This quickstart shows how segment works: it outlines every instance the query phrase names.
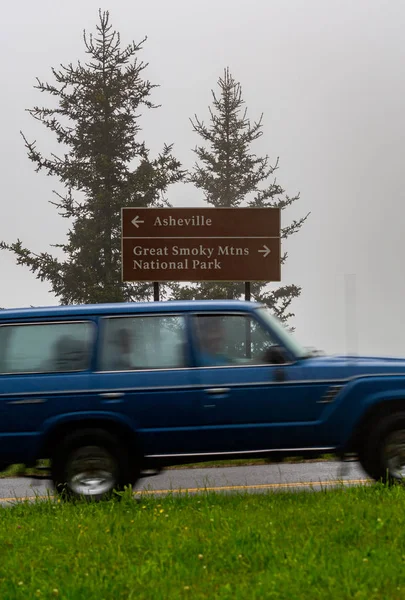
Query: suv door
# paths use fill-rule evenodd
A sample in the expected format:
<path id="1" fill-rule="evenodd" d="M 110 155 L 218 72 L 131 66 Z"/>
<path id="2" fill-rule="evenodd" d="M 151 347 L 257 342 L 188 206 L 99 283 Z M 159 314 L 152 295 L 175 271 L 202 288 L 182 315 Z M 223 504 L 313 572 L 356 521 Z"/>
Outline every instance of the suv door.
<path id="1" fill-rule="evenodd" d="M 195 369 L 191 369 L 187 322 L 183 314 L 159 314 L 153 313 L 113 316 L 101 319 L 101 332 L 96 395 L 99 410 L 109 410 L 118 413 L 139 436 L 143 452 L 146 456 L 191 453 L 199 449 L 199 439 L 195 432 L 201 418 L 196 390 L 197 376 Z"/>
<path id="2" fill-rule="evenodd" d="M 200 403 L 204 428 L 200 433 L 203 439 L 204 453 L 241 452 L 271 449 L 295 449 L 313 447 L 316 440 L 320 417 L 326 406 L 319 401 L 328 384 L 324 381 L 320 385 L 308 379 L 304 371 L 303 361 L 288 361 L 284 364 L 269 364 L 270 348 L 280 345 L 280 340 L 255 313 L 234 312 L 230 313 L 202 313 L 193 315 L 193 335 L 200 388 Z"/>

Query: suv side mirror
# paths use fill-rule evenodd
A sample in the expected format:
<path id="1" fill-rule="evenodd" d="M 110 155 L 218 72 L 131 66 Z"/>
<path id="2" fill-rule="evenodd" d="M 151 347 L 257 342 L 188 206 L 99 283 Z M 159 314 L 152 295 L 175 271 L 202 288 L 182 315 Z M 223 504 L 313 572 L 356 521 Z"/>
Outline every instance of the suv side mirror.
<path id="1" fill-rule="evenodd" d="M 263 360 L 264 364 L 284 364 L 289 361 L 285 351 L 283 347 L 276 345 L 274 345 L 267 348 L 264 353 Z"/>

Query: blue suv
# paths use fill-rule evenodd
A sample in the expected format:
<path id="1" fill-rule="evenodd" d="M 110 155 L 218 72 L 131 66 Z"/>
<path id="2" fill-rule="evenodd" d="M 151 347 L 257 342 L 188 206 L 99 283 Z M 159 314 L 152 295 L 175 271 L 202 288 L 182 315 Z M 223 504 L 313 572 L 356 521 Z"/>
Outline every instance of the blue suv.
<path id="1" fill-rule="evenodd" d="M 373 478 L 399 482 L 405 474 L 405 360 L 377 358 L 326 357 L 309 352 L 291 337 L 269 310 L 260 304 L 237 301 L 168 302 L 113 304 L 6 310 L 0 311 L 0 462 L 2 467 L 19 462 L 33 467 L 39 459 L 51 459 L 52 478 L 57 491 L 98 500 L 137 481 L 143 468 L 225 458 L 300 455 L 316 456 L 325 453 L 356 453 L 365 471 Z"/>

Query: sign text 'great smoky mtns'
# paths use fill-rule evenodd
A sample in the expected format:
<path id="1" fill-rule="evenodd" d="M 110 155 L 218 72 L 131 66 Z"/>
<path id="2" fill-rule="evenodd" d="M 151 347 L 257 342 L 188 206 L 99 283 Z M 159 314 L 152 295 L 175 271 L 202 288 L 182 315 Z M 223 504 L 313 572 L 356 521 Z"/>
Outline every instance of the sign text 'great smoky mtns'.
<path id="1" fill-rule="evenodd" d="M 125 281 L 281 281 L 280 267 L 280 210 L 271 208 L 122 208 L 122 274 Z"/>

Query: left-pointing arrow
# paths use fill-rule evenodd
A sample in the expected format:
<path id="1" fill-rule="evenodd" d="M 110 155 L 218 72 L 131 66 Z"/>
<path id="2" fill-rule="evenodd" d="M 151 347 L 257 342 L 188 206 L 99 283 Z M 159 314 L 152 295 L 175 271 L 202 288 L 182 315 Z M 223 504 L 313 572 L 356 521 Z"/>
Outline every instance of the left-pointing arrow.
<path id="1" fill-rule="evenodd" d="M 262 253 L 264 258 L 265 258 L 270 254 L 271 250 L 265 245 L 263 245 L 263 249 L 258 250 L 259 253 Z"/>
<path id="2" fill-rule="evenodd" d="M 142 223 L 144 223 L 144 221 L 140 219 L 141 218 L 137 215 L 131 222 L 135 227 L 139 228 L 139 224 Z"/>

